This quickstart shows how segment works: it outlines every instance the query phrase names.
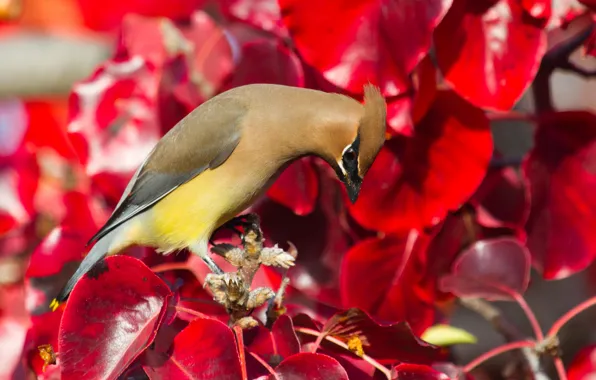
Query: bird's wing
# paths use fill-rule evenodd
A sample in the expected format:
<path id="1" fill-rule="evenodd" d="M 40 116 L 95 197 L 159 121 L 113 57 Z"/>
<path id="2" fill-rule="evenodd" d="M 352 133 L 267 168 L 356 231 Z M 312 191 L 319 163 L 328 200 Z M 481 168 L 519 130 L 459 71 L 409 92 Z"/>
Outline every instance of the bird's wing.
<path id="1" fill-rule="evenodd" d="M 234 98 L 223 98 L 216 102 L 206 102 L 183 119 L 160 140 L 131 179 L 111 216 L 101 229 L 89 240 L 88 244 L 93 243 L 128 220 L 148 209 L 177 188 L 206 170 L 215 168 L 223 163 L 238 145 L 241 135 L 241 121 L 246 112 L 246 107 Z"/>

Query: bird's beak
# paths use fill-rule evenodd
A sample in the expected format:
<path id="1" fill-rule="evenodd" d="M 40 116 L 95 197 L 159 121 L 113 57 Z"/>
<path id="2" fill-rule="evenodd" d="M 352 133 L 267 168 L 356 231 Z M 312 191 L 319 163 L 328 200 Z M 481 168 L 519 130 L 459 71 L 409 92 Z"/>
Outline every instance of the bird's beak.
<path id="1" fill-rule="evenodd" d="M 347 191 L 350 200 L 352 204 L 354 204 L 358 198 L 360 192 L 362 181 L 362 179 L 357 175 L 353 177 L 355 178 L 347 178 L 347 179 L 343 181 Z"/>

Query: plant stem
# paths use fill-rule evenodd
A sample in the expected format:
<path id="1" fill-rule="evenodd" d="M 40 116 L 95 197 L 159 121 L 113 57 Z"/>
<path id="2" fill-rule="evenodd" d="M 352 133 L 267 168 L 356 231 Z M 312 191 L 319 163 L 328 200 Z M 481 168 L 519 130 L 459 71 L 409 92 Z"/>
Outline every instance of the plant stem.
<path id="1" fill-rule="evenodd" d="M 170 262 L 172 263 L 167 263 L 155 265 L 156 266 L 151 267 L 151 270 L 156 273 L 159 273 L 172 270 L 188 270 L 192 272 L 192 271 L 188 266 L 186 262 Z"/>
<path id="2" fill-rule="evenodd" d="M 535 337 L 538 342 L 542 342 L 544 339 L 544 335 L 542 330 L 540 326 L 534 313 L 525 300 L 521 294 L 515 293 L 514 297 L 517 302 L 520 306 L 526 315 L 531 325 L 534 332 Z"/>
<path id="3" fill-rule="evenodd" d="M 177 312 L 184 312 L 192 315 L 198 318 L 209 318 L 208 316 L 202 313 L 198 312 L 194 310 L 179 306 L 173 306 Z"/>
<path id="4" fill-rule="evenodd" d="M 574 317 L 592 306 L 596 305 L 596 297 L 592 297 L 576 306 L 570 310 L 557 320 L 552 326 L 547 335 L 549 336 L 553 336 L 557 335 L 560 329 Z"/>
<path id="5" fill-rule="evenodd" d="M 483 363 L 503 353 L 527 347 L 534 347 L 536 343 L 533 341 L 528 340 L 526 341 L 520 341 L 508 343 L 497 347 L 481 355 L 475 359 L 465 366 L 464 365 L 463 371 L 467 374 Z"/>
<path id="6" fill-rule="evenodd" d="M 298 327 L 294 331 L 309 335 L 318 337 L 317 341 L 320 341 L 324 339 L 334 344 L 347 350 L 348 351 L 352 352 L 346 343 L 334 337 L 328 335 L 324 336 L 321 332 L 311 329 Z M 368 355 L 364 354 L 361 358 L 370 364 L 384 374 L 388 380 L 391 380 L 391 371 L 387 368 Z M 321 335 L 323 337 L 321 340 Z"/>
<path id="7" fill-rule="evenodd" d="M 554 364 L 558 375 L 560 380 L 567 380 L 567 377 L 565 368 L 561 358 L 557 356 L 553 358 Z"/>
<path id="8" fill-rule="evenodd" d="M 275 370 L 262 358 L 258 355 L 250 351 L 248 351 L 249 354 L 268 370 L 273 377 L 277 380 L 279 380 L 279 378 L 275 372 Z"/>
<path id="9" fill-rule="evenodd" d="M 241 367 L 242 379 L 244 380 L 248 380 L 246 365 L 245 349 L 243 339 L 243 329 L 237 325 L 233 327 L 236 338 Z"/>

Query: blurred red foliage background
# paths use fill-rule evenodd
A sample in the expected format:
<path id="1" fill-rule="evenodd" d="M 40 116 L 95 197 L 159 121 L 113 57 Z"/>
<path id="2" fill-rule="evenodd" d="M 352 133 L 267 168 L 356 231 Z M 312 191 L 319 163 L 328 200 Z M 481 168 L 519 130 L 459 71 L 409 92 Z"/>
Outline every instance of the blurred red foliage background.
<path id="1" fill-rule="evenodd" d="M 579 48 L 585 60 L 593 59 L 595 0 L 329 0 L 319 3 L 303 0 L 120 0 L 0 0 L 0 41 L 15 38 L 26 31 L 110 46 L 109 56 L 73 85 L 68 94 L 2 97 L 0 106 L 0 379 L 62 379 L 171 378 L 215 379 L 292 378 L 325 379 L 456 379 L 458 371 L 473 379 L 475 366 L 459 363 L 444 349 L 420 339 L 431 326 L 448 323 L 456 298 L 477 297 L 489 300 L 515 300 L 523 307 L 531 266 L 547 280 L 564 279 L 588 268 L 596 256 L 596 115 L 589 109 L 558 110 L 552 101 L 550 76 L 556 70 L 565 70 L 587 78 L 594 74 L 569 58 Z M 227 326 L 227 316 L 202 286 L 206 268 L 185 252 L 165 257 L 141 246 L 128 250 L 127 255 L 106 260 L 112 270 L 96 281 L 83 278 L 64 308 L 52 313 L 47 306 L 86 252 L 85 244 L 111 213 L 130 177 L 159 138 L 189 112 L 217 93 L 248 83 L 276 83 L 344 93 L 360 100 L 363 85 L 369 81 L 381 87 L 388 104 L 387 141 L 365 180 L 359 200 L 352 206 L 333 172 L 316 158 L 305 158 L 292 164 L 251 211 L 259 213 L 268 244 L 296 245 L 298 264 L 287 273 L 291 281 L 285 298 L 286 313 L 273 324 L 240 332 Z M 525 156 L 507 157 L 494 142 L 491 126 L 506 119 L 530 124 L 534 132 L 534 144 Z M 571 380 L 596 371 L 591 346 L 581 351 L 566 372 Z M 284 273 L 263 267 L 252 285 L 278 287 Z M 535 328 L 536 337 L 514 347 L 537 347 L 556 335 L 562 322 L 545 335 Z M 57 354 L 57 364 L 45 365 L 37 347 L 48 343 Z M 521 112 L 514 107 L 528 93 L 533 94 L 534 112 Z M 561 321 L 567 320 L 595 302 L 589 301 Z M 165 262 L 177 270 L 154 270 Z"/>

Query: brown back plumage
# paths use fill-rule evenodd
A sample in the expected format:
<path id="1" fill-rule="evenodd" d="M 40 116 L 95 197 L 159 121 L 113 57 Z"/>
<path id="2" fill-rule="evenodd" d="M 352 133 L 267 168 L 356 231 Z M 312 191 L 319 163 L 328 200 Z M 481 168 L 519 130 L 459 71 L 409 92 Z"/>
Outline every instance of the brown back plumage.
<path id="1" fill-rule="evenodd" d="M 369 169 L 385 141 L 386 123 L 386 102 L 379 88 L 369 83 L 364 86 L 364 115 L 360 121 L 358 132 L 360 141 L 359 152 L 359 173 L 362 179 Z"/>

